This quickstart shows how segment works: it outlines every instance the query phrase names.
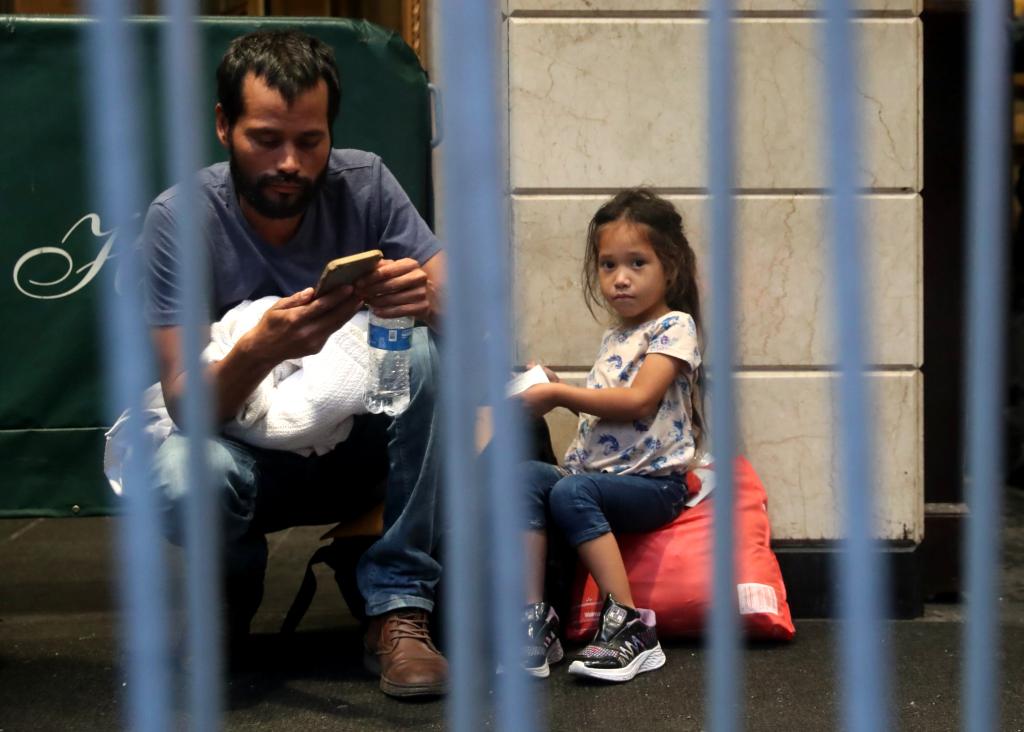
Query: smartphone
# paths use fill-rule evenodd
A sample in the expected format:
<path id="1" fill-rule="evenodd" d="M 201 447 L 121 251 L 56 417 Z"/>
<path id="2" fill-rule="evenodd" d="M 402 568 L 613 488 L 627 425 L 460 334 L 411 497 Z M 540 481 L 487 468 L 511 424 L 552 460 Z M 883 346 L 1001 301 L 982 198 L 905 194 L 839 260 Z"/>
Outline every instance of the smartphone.
<path id="1" fill-rule="evenodd" d="M 315 289 L 314 297 L 318 297 L 343 285 L 350 285 L 364 275 L 372 271 L 383 257 L 382 251 L 375 249 L 333 260 L 327 263 L 320 277 Z"/>

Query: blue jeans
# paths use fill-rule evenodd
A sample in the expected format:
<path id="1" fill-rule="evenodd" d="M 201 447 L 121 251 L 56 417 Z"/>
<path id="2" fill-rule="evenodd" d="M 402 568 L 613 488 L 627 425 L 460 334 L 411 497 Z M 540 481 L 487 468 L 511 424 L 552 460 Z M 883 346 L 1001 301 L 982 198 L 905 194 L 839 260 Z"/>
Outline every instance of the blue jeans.
<path id="1" fill-rule="evenodd" d="M 651 531 L 673 521 L 683 509 L 688 493 L 681 477 L 654 477 L 600 473 L 570 474 L 562 468 L 543 462 L 531 461 L 524 465 L 527 504 L 526 516 L 530 529 L 546 530 L 549 516 L 573 547 L 608 533 L 639 533 Z"/>
<path id="2" fill-rule="evenodd" d="M 410 404 L 404 413 L 393 419 L 384 415 L 363 415 L 355 418 L 351 435 L 327 455 L 304 457 L 294 453 L 257 448 L 221 435 L 209 441 L 210 467 L 222 506 L 226 593 L 229 623 L 246 627 L 262 599 L 267 550 L 266 533 L 294 526 L 333 523 L 353 517 L 382 500 L 378 487 L 386 477 L 384 533 L 361 558 L 357 570 L 357 583 L 366 603 L 367 615 L 377 615 L 402 607 L 416 607 L 432 612 L 434 591 L 442 570 L 435 556 L 441 531 L 438 419 L 435 406 L 439 367 L 435 343 L 426 328 L 415 328 L 411 343 Z M 185 496 L 187 492 L 186 439 L 175 433 L 157 451 L 154 466 L 156 484 L 163 500 L 166 532 L 172 543 L 182 542 Z"/>

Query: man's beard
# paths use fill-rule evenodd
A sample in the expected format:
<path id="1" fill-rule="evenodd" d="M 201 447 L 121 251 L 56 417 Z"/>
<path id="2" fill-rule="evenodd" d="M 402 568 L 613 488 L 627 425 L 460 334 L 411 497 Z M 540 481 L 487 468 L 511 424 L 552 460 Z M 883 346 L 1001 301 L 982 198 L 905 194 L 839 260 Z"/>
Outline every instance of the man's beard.
<path id="1" fill-rule="evenodd" d="M 327 164 L 315 180 L 294 174 L 265 174 L 252 178 L 243 171 L 235 155 L 233 147 L 229 147 L 231 177 L 237 192 L 259 215 L 272 219 L 285 219 L 294 217 L 303 213 L 322 187 L 326 178 Z M 301 186 L 295 195 L 286 198 L 279 198 L 265 190 L 274 184 L 285 184 Z"/>

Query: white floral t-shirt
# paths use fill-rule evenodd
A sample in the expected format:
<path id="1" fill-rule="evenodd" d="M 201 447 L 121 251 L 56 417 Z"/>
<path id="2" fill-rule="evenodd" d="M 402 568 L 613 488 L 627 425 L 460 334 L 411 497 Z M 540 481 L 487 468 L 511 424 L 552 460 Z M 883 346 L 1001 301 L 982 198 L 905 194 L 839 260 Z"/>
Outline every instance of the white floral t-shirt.
<path id="1" fill-rule="evenodd" d="M 648 353 L 659 353 L 679 359 L 688 364 L 668 388 L 656 412 L 640 420 L 627 423 L 610 421 L 581 413 L 576 437 L 565 455 L 565 467 L 572 473 L 601 472 L 616 474 L 664 475 L 685 473 L 695 455 L 692 396 L 695 392 L 694 377 L 702 361 L 695 324 L 690 314 L 672 310 L 665 315 L 637 326 L 612 328 L 605 332 L 597 360 L 586 380 L 587 389 L 629 387 Z"/>

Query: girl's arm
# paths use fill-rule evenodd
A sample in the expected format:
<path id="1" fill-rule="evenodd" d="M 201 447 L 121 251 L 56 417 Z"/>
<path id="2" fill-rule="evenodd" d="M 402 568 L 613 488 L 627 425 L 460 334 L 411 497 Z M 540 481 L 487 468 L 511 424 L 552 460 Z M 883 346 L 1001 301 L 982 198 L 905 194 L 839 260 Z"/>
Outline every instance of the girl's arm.
<path id="1" fill-rule="evenodd" d="M 519 395 L 527 409 L 536 416 L 542 416 L 556 407 L 561 407 L 617 422 L 626 422 L 641 419 L 654 413 L 672 382 L 686 365 L 684 361 L 659 353 L 649 353 L 630 387 L 594 389 L 560 383 L 538 384 Z"/>

